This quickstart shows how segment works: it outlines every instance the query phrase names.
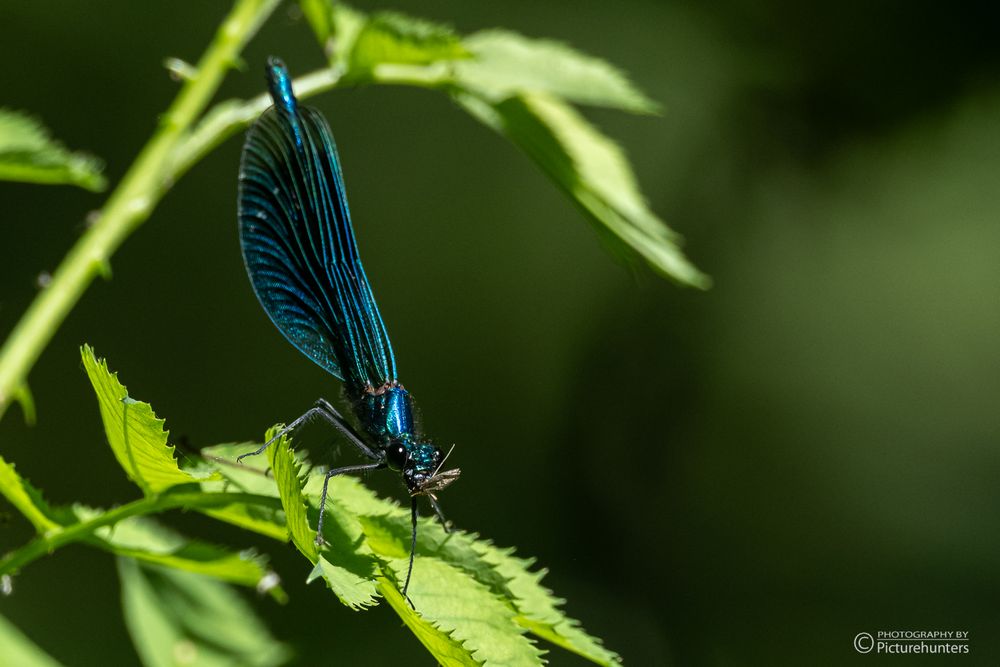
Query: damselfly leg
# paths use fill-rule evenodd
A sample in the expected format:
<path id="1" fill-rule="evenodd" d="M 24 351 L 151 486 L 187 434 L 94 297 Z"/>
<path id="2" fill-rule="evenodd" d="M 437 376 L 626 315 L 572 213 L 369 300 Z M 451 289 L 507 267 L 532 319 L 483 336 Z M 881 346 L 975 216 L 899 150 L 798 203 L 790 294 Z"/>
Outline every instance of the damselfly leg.
<path id="1" fill-rule="evenodd" d="M 318 546 L 324 543 L 323 532 L 323 526 L 326 507 L 326 503 L 329 480 L 333 477 L 341 474 L 355 472 L 361 472 L 385 468 L 386 464 L 382 462 L 377 463 L 346 466 L 330 470 L 325 475 L 320 504 L 317 531 L 315 541 Z"/>
<path id="2" fill-rule="evenodd" d="M 289 424 L 285 426 L 274 436 L 255 451 L 238 456 L 236 461 L 240 462 L 244 458 L 261 454 L 270 446 L 282 437 L 293 432 L 302 425 L 315 418 L 320 418 L 333 426 L 339 431 L 368 458 L 374 460 L 382 458 L 369 448 L 353 428 L 334 407 L 334 406 L 324 399 L 320 398 L 316 402 L 313 407 Z"/>

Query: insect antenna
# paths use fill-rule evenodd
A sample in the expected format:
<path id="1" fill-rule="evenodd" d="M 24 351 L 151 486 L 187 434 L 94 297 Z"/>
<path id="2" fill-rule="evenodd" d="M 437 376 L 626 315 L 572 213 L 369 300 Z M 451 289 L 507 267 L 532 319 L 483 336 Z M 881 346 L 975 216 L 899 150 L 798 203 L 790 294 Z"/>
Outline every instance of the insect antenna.
<path id="1" fill-rule="evenodd" d="M 444 464 L 454 449 L 456 444 L 452 444 L 448 451 L 430 477 L 435 477 L 439 472 L 442 468 Z"/>

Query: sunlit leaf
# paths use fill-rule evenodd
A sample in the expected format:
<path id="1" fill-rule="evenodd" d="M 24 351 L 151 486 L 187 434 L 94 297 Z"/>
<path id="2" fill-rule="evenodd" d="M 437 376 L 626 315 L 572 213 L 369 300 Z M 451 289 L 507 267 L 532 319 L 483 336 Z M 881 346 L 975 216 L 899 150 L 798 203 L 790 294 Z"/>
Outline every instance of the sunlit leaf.
<path id="1" fill-rule="evenodd" d="M 339 479 L 331 479 L 331 487 L 323 533 L 325 543 L 319 560 L 311 578 L 321 574 L 342 603 L 354 609 L 360 609 L 378 604 L 376 580 L 381 571 L 379 562 L 365 538 L 359 517 L 346 509 L 345 501 L 366 495 L 374 495 L 362 485 L 351 486 L 337 483 Z M 317 474 L 311 477 L 318 481 L 323 475 Z"/>
<path id="2" fill-rule="evenodd" d="M 289 537 L 285 522 L 283 509 L 253 504 L 235 502 L 215 508 L 207 508 L 198 510 L 214 518 L 277 540 L 285 540 Z"/>
<path id="3" fill-rule="evenodd" d="M 463 644 L 476 660 L 488 667 L 494 665 L 534 667 L 542 664 L 542 653 L 526 636 L 524 628 L 516 623 L 514 610 L 503 600 L 490 592 L 488 588 L 458 568 L 435 558 L 421 558 L 415 569 L 408 593 L 421 617 Z M 405 577 L 408 558 L 390 559 L 389 565 L 398 581 Z"/>
<path id="4" fill-rule="evenodd" d="M 581 53 L 566 45 L 548 40 L 528 38 L 514 32 L 503 30 L 489 30 L 468 35 L 462 42 L 473 57 L 454 63 L 453 69 L 456 83 L 462 88 L 494 103 L 520 93 L 542 92 L 578 103 L 620 108 L 628 111 L 646 113 L 656 111 L 658 107 L 619 70 L 605 61 Z"/>
<path id="5" fill-rule="evenodd" d="M 213 577 L 227 582 L 250 587 L 261 587 L 261 582 L 274 575 L 267 566 L 267 559 L 250 550 L 238 552 L 201 541 L 187 538 L 146 517 L 136 516 L 127 518 L 110 526 L 97 528 L 90 539 L 92 543 L 120 556 L 126 556 L 145 562 Z M 87 521 L 101 515 L 103 511 L 75 504 L 73 514 L 81 521 Z M 283 599 L 283 594 L 278 588 L 270 587 L 272 594 Z"/>
<path id="6" fill-rule="evenodd" d="M 457 100 L 472 114 L 516 143 L 553 181 L 559 185 L 599 228 L 626 244 L 664 275 L 682 284 L 703 288 L 710 286 L 710 279 L 689 262 L 679 247 L 680 237 L 650 210 L 638 187 L 634 174 L 624 154 L 616 144 L 601 133 L 569 105 L 553 97 L 540 94 L 523 94 L 492 105 L 472 95 L 458 95 Z"/>
<path id="7" fill-rule="evenodd" d="M 98 360 L 90 347 L 85 345 L 81 350 L 84 366 L 96 393 L 108 441 L 119 463 L 126 473 L 146 494 L 157 493 L 175 485 L 200 481 L 206 477 L 192 474 L 180 469 L 174 454 L 174 447 L 167 444 L 167 432 L 163 430 L 164 420 L 157 418 L 149 404 L 132 399 L 115 374 L 109 371 L 105 359 Z"/>
<path id="8" fill-rule="evenodd" d="M 152 494 L 147 501 L 158 503 L 181 495 L 192 507 L 216 517 L 293 543 L 314 566 L 308 579 L 322 578 L 345 606 L 364 610 L 386 597 L 423 644 L 442 664 L 541 665 L 542 653 L 527 636 L 527 630 L 603 665 L 611 665 L 616 659 L 558 609 L 560 602 L 538 583 L 542 574 L 529 572 L 530 564 L 460 531 L 445 536 L 441 527 L 422 519 L 409 595 L 418 609 L 415 615 L 399 605 L 399 582 L 405 579 L 409 563 L 410 535 L 407 510 L 376 495 L 356 480 L 341 475 L 330 479 L 329 510 L 323 533 L 325 544 L 317 549 L 314 529 L 325 470 L 307 467 L 304 454 L 293 453 L 285 436 L 268 448 L 267 465 L 258 456 L 245 459 L 246 465 L 234 463 L 237 455 L 257 448 L 256 444 L 225 445 L 205 450 L 203 460 L 190 470 L 181 469 L 166 442 L 166 434 L 149 405 L 132 400 L 114 375 L 85 347 L 83 361 L 97 393 L 109 441 L 123 467 Z M 210 645 L 202 632 L 212 624 L 196 620 L 232 603 L 232 592 L 219 582 L 198 577 L 205 574 L 246 585 L 272 579 L 257 558 L 189 540 L 158 528 L 150 520 L 125 518 L 112 528 L 101 525 L 78 536 L 103 548 L 145 561 L 142 568 L 133 559 L 120 558 L 129 626 L 147 664 L 163 664 L 164 656 L 178 653 L 191 664 L 221 664 L 219 653 L 232 652 L 225 639 Z M 26 486 L 9 466 L 0 470 L 12 497 L 40 523 L 49 515 L 39 508 L 40 497 Z M 78 507 L 71 521 L 51 520 L 64 525 L 100 515 Z M 210 599 L 188 596 L 196 581 Z M 163 492 L 173 485 L 197 481 L 182 490 Z M 259 505 L 265 514 L 250 513 Z"/>
<path id="9" fill-rule="evenodd" d="M 374 516 L 394 513 L 409 520 L 408 510 L 401 510 L 398 502 L 380 497 L 371 491 L 358 477 L 350 475 L 342 475 L 331 478 L 329 485 L 328 502 L 332 503 L 337 516 L 351 516 L 355 526 L 360 532 L 360 525 L 356 523 L 359 516 Z M 313 470 L 305 481 L 303 491 L 312 501 L 317 502 L 321 492 L 323 481 L 323 468 L 318 468 Z"/>
<path id="10" fill-rule="evenodd" d="M 410 593 L 418 611 L 414 613 L 402 599 L 398 589 L 408 563 L 410 527 L 408 510 L 377 496 L 356 478 L 342 475 L 331 479 L 324 533 L 327 543 L 321 550 L 308 580 L 323 578 L 343 604 L 357 610 L 379 603 L 379 596 L 388 600 L 407 626 L 442 664 L 478 664 L 471 653 L 488 664 L 538 664 L 539 651 L 523 636 L 525 630 L 603 665 L 617 664 L 617 656 L 587 634 L 558 607 L 562 603 L 538 582 L 545 572 L 530 572 L 531 563 L 461 530 L 446 534 L 439 524 L 429 519 L 420 519 L 416 560 Z M 248 466 L 219 465 L 220 473 L 259 494 L 287 483 L 286 497 L 309 506 L 300 524 L 301 539 L 310 538 L 324 476 L 323 469 L 312 469 L 304 479 L 288 473 L 306 465 L 304 457 L 277 443 L 271 459 L 280 459 L 272 477 L 265 475 L 263 456 L 244 459 Z M 259 445 L 248 443 L 215 447 L 204 450 L 214 460 L 230 461 Z M 294 487 L 304 481 L 301 494 L 297 496 Z M 439 596 L 430 605 L 424 595 Z M 451 607 L 440 598 L 452 596 Z M 499 630 L 484 629 L 495 622 Z M 484 607 L 484 597 L 493 601 Z"/>
<path id="11" fill-rule="evenodd" d="M 368 16 L 337 2 L 332 11 L 329 26 L 336 36 L 334 56 L 345 69 L 345 76 L 348 81 L 357 81 L 371 78 L 376 68 L 387 65 L 427 65 L 438 62 L 465 58 L 469 55 L 457 34 L 448 26 L 394 12 L 378 12 Z"/>
<path id="12" fill-rule="evenodd" d="M 278 497 L 278 491 L 271 473 L 268 455 L 249 456 L 237 463 L 237 459 L 240 455 L 255 451 L 260 447 L 260 443 L 243 442 L 220 444 L 204 448 L 198 453 L 208 463 L 215 467 L 219 478 L 202 484 L 212 484 L 212 489 L 238 490 L 250 493 Z"/>
<path id="13" fill-rule="evenodd" d="M 315 541 L 316 533 L 309 524 L 307 513 L 307 503 L 302 493 L 302 484 L 299 478 L 299 464 L 290 450 L 288 438 L 282 436 L 267 449 L 267 454 L 285 513 L 288 535 L 293 543 L 310 562 L 316 563 L 318 552 Z M 269 440 L 276 435 L 277 429 L 271 429 L 264 437 Z"/>
<path id="14" fill-rule="evenodd" d="M 217 467 L 217 478 L 201 482 L 201 489 L 208 493 L 223 492 L 242 492 L 278 498 L 278 492 L 273 479 L 267 472 L 268 464 L 265 456 L 247 458 L 237 465 L 236 460 L 238 455 L 255 450 L 259 443 L 236 443 L 219 445 L 203 449 L 200 454 L 210 463 Z M 288 540 L 288 532 L 284 511 L 279 503 L 275 506 L 235 502 L 218 507 L 198 510 L 212 517 L 278 540 Z"/>
<path id="15" fill-rule="evenodd" d="M 299 5 L 303 14 L 313 30 L 319 42 L 325 45 L 334 33 L 332 4 L 327 0 L 299 0 Z"/>
<path id="16" fill-rule="evenodd" d="M 479 667 L 484 663 L 473 657 L 470 651 L 451 635 L 436 627 L 410 607 L 394 583 L 386 579 L 381 579 L 379 588 L 390 605 L 417 638 L 434 656 L 442 667 Z"/>
<path id="17" fill-rule="evenodd" d="M 465 571 L 500 597 L 509 598 L 514 597 L 507 585 L 508 575 L 499 573 L 493 564 L 484 559 L 482 549 L 477 548 L 478 541 L 476 535 L 457 530 L 447 533 L 436 520 L 426 518 L 419 521 L 417 550 L 421 557 L 431 557 L 444 561 Z M 383 514 L 364 514 L 361 519 L 368 544 L 382 557 L 400 558 L 408 556 L 408 547 L 411 531 L 409 516 L 403 511 L 391 511 Z"/>
<path id="18" fill-rule="evenodd" d="M 152 566 L 144 566 L 130 558 L 118 558 L 118 569 L 122 584 L 122 601 L 126 624 L 143 663 L 148 667 L 217 667 L 238 665 L 252 667 L 269 667 L 282 664 L 290 657 L 288 647 L 273 638 L 251 608 L 232 588 L 216 580 L 200 575 Z"/>
<path id="19" fill-rule="evenodd" d="M 357 83 L 368 81 L 412 85 L 447 91 L 467 111 L 518 145 L 582 210 L 613 249 L 629 248 L 657 271 L 680 284 L 706 289 L 712 281 L 689 261 L 681 249 L 681 238 L 648 207 L 624 152 L 576 111 L 570 102 L 614 107 L 634 112 L 654 112 L 657 106 L 612 65 L 553 41 L 527 38 L 509 31 L 493 30 L 476 33 L 462 40 L 447 27 L 398 14 L 365 15 L 336 3 L 330 8 L 330 25 L 337 25 L 337 16 L 343 16 L 345 40 L 337 39 L 335 63 L 343 69 L 345 81 Z"/>
<path id="20" fill-rule="evenodd" d="M 359 574 L 344 566 L 344 562 L 349 560 L 357 562 L 359 554 L 353 554 L 347 551 L 342 551 L 330 556 L 336 558 L 338 564 L 331 563 L 323 556 L 319 556 L 313 570 L 307 580 L 310 584 L 318 578 L 323 578 L 329 587 L 344 605 L 355 610 L 360 610 L 377 604 L 376 595 L 377 591 L 374 576 L 377 572 L 372 559 L 369 571 L 365 573 Z"/>
<path id="21" fill-rule="evenodd" d="M 40 534 L 59 526 L 58 522 L 53 520 L 51 509 L 42 497 L 41 492 L 34 488 L 29 482 L 18 475 L 13 464 L 7 462 L 0 456 L 0 493 L 23 515 L 27 518 Z"/>
<path id="22" fill-rule="evenodd" d="M 0 180 L 6 180 L 50 184 L 70 184 L 94 191 L 103 190 L 107 184 L 101 174 L 102 164 L 100 160 L 86 154 L 69 152 L 58 142 L 51 138 L 47 129 L 36 120 L 22 113 L 0 108 Z"/>
<path id="23" fill-rule="evenodd" d="M 21 667 L 59 667 L 59 663 L 48 655 L 17 628 L 1 615 L 0 617 L 0 664 Z"/>
<path id="24" fill-rule="evenodd" d="M 322 577 L 344 605 L 357 610 L 377 604 L 375 580 L 378 570 L 371 552 L 361 539 L 361 527 L 352 525 L 350 517 L 336 511 L 328 511 L 324 528 L 324 553 L 330 557 L 321 556 L 315 542 L 316 532 L 311 528 L 307 511 L 308 503 L 304 495 L 299 471 L 302 464 L 289 449 L 289 441 L 283 436 L 269 448 L 268 454 L 276 484 L 285 510 L 289 535 L 299 550 L 315 565 L 308 578 L 310 582 Z M 269 440 L 277 432 L 273 428 L 264 436 Z M 312 475 L 318 479 L 322 475 Z"/>
<path id="25" fill-rule="evenodd" d="M 513 557 L 513 549 L 500 549 L 480 539 L 471 546 L 474 550 L 481 554 L 482 561 L 492 567 L 497 574 L 505 579 L 513 596 L 514 604 L 519 614 L 517 622 L 533 633 L 565 649 L 576 653 L 600 665 L 610 666 L 620 664 L 621 660 L 617 654 L 605 648 L 598 639 L 585 632 L 576 620 L 568 617 L 559 607 L 563 602 L 540 583 L 546 573 L 544 569 L 536 572 L 530 571 L 534 561 Z"/>

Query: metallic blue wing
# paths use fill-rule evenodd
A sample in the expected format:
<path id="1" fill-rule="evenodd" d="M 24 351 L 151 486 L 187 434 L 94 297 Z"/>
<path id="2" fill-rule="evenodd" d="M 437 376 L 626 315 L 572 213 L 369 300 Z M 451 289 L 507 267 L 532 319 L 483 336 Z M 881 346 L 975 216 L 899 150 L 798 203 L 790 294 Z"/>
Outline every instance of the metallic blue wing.
<path id="1" fill-rule="evenodd" d="M 243 150 L 239 180 L 239 229 L 244 261 L 256 295 L 274 324 L 297 348 L 322 367 L 347 383 L 349 391 L 359 392 L 367 386 L 379 387 L 397 379 L 395 361 L 389 338 L 364 271 L 355 240 L 337 151 L 327 121 L 314 109 L 297 105 L 286 68 L 273 58 L 268 63 L 269 86 L 276 105 L 264 113 L 250 129 Z"/>

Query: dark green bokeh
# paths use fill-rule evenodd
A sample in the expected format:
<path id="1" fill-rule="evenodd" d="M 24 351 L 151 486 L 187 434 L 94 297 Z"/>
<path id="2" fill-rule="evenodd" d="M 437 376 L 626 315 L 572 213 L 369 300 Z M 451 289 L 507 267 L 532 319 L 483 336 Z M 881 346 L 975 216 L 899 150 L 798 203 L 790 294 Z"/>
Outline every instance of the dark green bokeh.
<path id="1" fill-rule="evenodd" d="M 563 40 L 621 66 L 667 110 L 660 119 L 602 111 L 587 114 L 625 145 L 655 209 L 688 237 L 691 257 L 717 281 L 710 293 L 683 291 L 638 268 L 617 265 L 566 199 L 517 151 L 434 93 L 393 87 L 336 91 L 314 101 L 330 120 L 340 146 L 362 253 L 392 335 L 404 381 L 420 402 L 427 431 L 454 450 L 464 476 L 442 499 L 454 523 L 538 557 L 569 611 L 634 665 L 845 664 L 858 658 L 850 644 L 856 632 L 906 628 L 968 630 L 973 648 L 962 664 L 996 663 L 997 634 L 1000 395 L 1000 187 L 1000 54 L 996 10 L 986 3 L 925 12 L 902 2 L 848 5 L 726 2 L 708 11 L 696 4 L 533 2 L 477 4 L 443 1 L 395 7 L 451 23 L 464 32 L 497 25 Z M 134 397 L 153 403 L 176 439 L 200 446 L 259 437 L 270 423 L 297 416 L 316 396 L 337 396 L 337 384 L 285 342 L 256 304 L 241 264 L 236 236 L 235 195 L 239 140 L 232 140 L 191 171 L 112 261 L 114 280 L 93 285 L 31 374 L 40 424 L 27 429 L 14 409 L 0 425 L 0 450 L 56 502 L 120 503 L 137 497 L 105 447 L 95 402 L 79 364 L 78 345 L 87 341 L 119 371 Z M 226 9 L 226 3 L 6 3 L 0 11 L 1 105 L 37 113 L 67 145 L 106 157 L 112 182 L 121 176 L 177 89 L 159 64 L 166 55 L 195 60 Z M 111 557 L 77 546 L 28 567 L 0 611 L 56 657 L 72 665 L 133 664 Z M 290 589 L 292 604 L 255 603 L 277 634 L 296 645 L 302 664 L 427 664 L 429 659 L 388 609 L 351 613 L 318 585 L 306 587 L 304 562 L 288 547 L 261 540 Z M 0 332 L 6 334 L 34 296 L 36 275 L 54 268 L 102 198 L 73 189 L 1 184 Z M 281 10 L 245 54 L 249 69 L 228 78 L 223 97 L 262 91 L 260 63 L 274 52 L 299 73 L 320 65 L 321 57 L 304 22 Z M 244 547 L 251 535 L 178 514 L 168 520 L 185 531 Z M 30 536 L 17 518 L 0 528 L 0 550 L 12 549 Z M 325 433 L 304 433 L 303 444 L 326 461 Z M 391 479 L 370 479 L 385 494 L 399 493 Z M 557 651 L 552 664 L 581 664 Z"/>

